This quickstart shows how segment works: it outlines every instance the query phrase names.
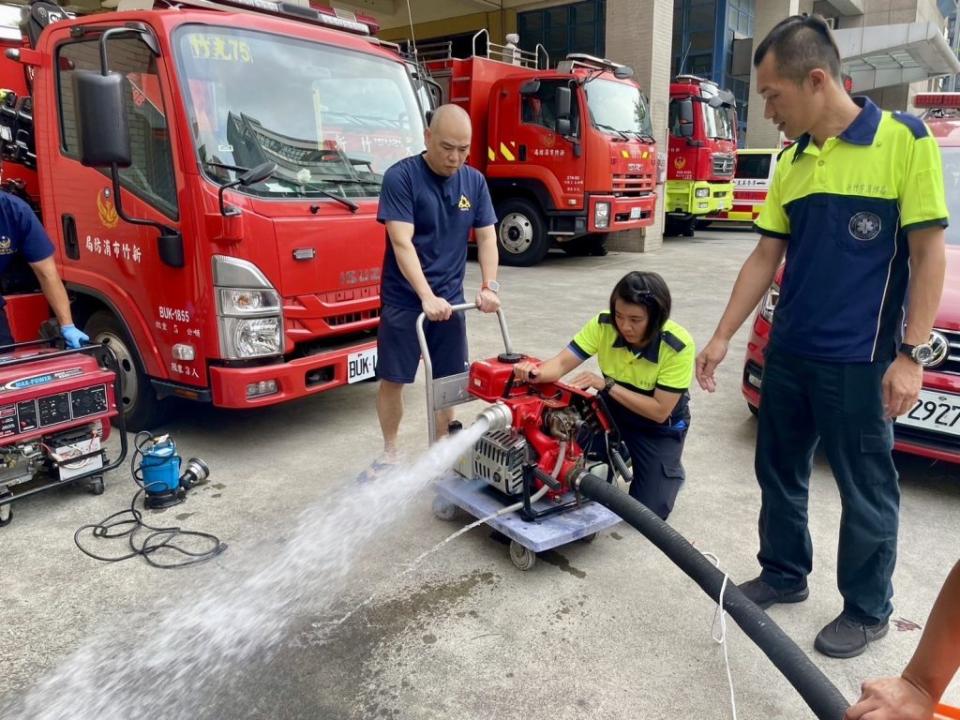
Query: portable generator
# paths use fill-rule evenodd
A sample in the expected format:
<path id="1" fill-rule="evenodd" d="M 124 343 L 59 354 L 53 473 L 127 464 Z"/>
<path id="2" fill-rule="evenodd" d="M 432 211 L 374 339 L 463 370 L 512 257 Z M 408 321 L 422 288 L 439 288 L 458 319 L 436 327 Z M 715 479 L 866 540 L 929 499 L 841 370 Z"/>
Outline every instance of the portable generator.
<path id="1" fill-rule="evenodd" d="M 127 450 L 126 434 L 123 430 L 123 414 L 115 403 L 120 394 L 117 361 L 111 350 L 101 344 L 66 350 L 43 346 L 51 341 L 44 340 L 4 347 L 0 360 L 0 527 L 12 520 L 12 501 L 66 484 L 83 483 L 96 495 L 104 492 L 103 474 L 123 463 Z M 118 458 L 110 463 L 103 447 L 110 434 L 111 420 L 117 421 L 121 437 L 121 450 Z"/>

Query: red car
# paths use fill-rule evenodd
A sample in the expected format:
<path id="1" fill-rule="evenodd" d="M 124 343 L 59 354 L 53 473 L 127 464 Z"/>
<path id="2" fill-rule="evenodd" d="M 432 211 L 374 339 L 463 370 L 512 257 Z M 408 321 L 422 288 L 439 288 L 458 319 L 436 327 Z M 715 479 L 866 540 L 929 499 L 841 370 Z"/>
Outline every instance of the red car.
<path id="1" fill-rule="evenodd" d="M 952 223 L 946 232 L 947 246 L 947 269 L 942 300 L 934 325 L 935 360 L 926 367 L 920 399 L 907 414 L 898 418 L 895 425 L 895 449 L 904 452 L 960 464 L 960 93 L 928 93 L 916 95 L 915 106 L 928 108 L 924 119 L 941 146 L 947 202 Z M 742 380 L 742 391 L 751 410 L 755 414 L 759 405 L 763 363 L 763 352 L 769 339 L 774 310 L 779 294 L 779 285 L 783 271 L 781 267 L 773 284 L 758 308 L 747 349 Z"/>

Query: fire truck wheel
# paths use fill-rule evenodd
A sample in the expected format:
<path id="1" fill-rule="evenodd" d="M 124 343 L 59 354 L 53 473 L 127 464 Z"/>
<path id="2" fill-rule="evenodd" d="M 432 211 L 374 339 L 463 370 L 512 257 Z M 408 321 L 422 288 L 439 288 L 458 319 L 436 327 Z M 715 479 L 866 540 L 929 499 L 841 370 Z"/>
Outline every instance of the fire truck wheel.
<path id="1" fill-rule="evenodd" d="M 496 209 L 499 220 L 496 228 L 500 253 L 499 262 L 504 265 L 526 267 L 535 265 L 543 259 L 549 249 L 549 239 L 546 233 L 545 222 L 539 209 L 530 201 L 519 198 L 509 198 L 499 203 Z"/>
<path id="2" fill-rule="evenodd" d="M 749 403 L 747 403 L 748 408 L 751 413 L 754 417 L 757 417 L 759 413 L 759 408 Z"/>
<path id="3" fill-rule="evenodd" d="M 696 225 L 697 223 L 696 219 L 692 218 L 682 223 L 681 228 L 682 235 L 685 237 L 694 237 Z"/>
<path id="4" fill-rule="evenodd" d="M 537 558 L 535 553 L 512 539 L 509 549 L 510 559 L 517 568 L 522 571 L 528 571 L 534 567 Z"/>
<path id="5" fill-rule="evenodd" d="M 137 431 L 154 427 L 163 420 L 166 404 L 158 400 L 156 393 L 145 372 L 134 345 L 119 321 L 108 311 L 100 311 L 93 314 L 86 323 L 85 330 L 94 343 L 109 345 L 116 356 L 121 372 L 122 405 L 124 409 L 127 430 Z"/>
<path id="6" fill-rule="evenodd" d="M 7 504 L 0 506 L 0 527 L 3 527 L 7 525 L 12 521 L 13 513 L 13 508 L 11 503 L 7 503 Z"/>

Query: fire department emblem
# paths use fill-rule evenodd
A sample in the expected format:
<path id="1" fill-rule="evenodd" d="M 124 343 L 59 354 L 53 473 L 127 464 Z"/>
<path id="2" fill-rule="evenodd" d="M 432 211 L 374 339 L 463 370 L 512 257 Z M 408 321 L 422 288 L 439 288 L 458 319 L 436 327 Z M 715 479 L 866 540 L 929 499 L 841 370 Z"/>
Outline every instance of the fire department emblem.
<path id="1" fill-rule="evenodd" d="M 462 194 L 459 201 L 458 206 L 461 211 L 465 211 L 470 210 L 472 206 L 469 200 L 466 196 Z"/>
<path id="2" fill-rule="evenodd" d="M 113 229 L 118 225 L 119 219 L 117 211 L 111 197 L 111 193 L 109 189 L 103 189 L 98 193 L 96 202 L 99 218 L 104 227 L 108 229 Z"/>
<path id="3" fill-rule="evenodd" d="M 865 242 L 873 240 L 880 234 L 882 227 L 881 219 L 875 213 L 869 212 L 859 212 L 852 217 L 849 223 L 849 231 L 852 236 L 858 240 Z"/>
<path id="4" fill-rule="evenodd" d="M 5 236 L 0 236 L 0 255 L 10 254 L 13 252 L 12 245 L 12 241 L 9 237 Z"/>
<path id="5" fill-rule="evenodd" d="M 684 168 L 685 164 L 685 156 L 679 156 L 674 159 L 674 164 L 675 168 L 679 170 Z"/>

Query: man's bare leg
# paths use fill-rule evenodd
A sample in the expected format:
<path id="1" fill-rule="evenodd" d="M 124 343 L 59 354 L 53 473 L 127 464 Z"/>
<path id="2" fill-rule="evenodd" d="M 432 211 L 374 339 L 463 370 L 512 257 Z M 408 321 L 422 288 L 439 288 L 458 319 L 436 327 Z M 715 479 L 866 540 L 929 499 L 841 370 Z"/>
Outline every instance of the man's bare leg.
<path id="1" fill-rule="evenodd" d="M 403 399 L 402 395 L 404 384 L 381 380 L 379 386 L 377 398 L 377 413 L 384 441 L 384 455 L 387 462 L 396 462 L 398 458 L 397 438 L 400 424 L 403 414 Z"/>
<path id="2" fill-rule="evenodd" d="M 436 439 L 438 440 L 447 435 L 449 426 L 454 419 L 455 415 L 453 406 L 436 411 L 435 415 L 436 423 Z"/>

